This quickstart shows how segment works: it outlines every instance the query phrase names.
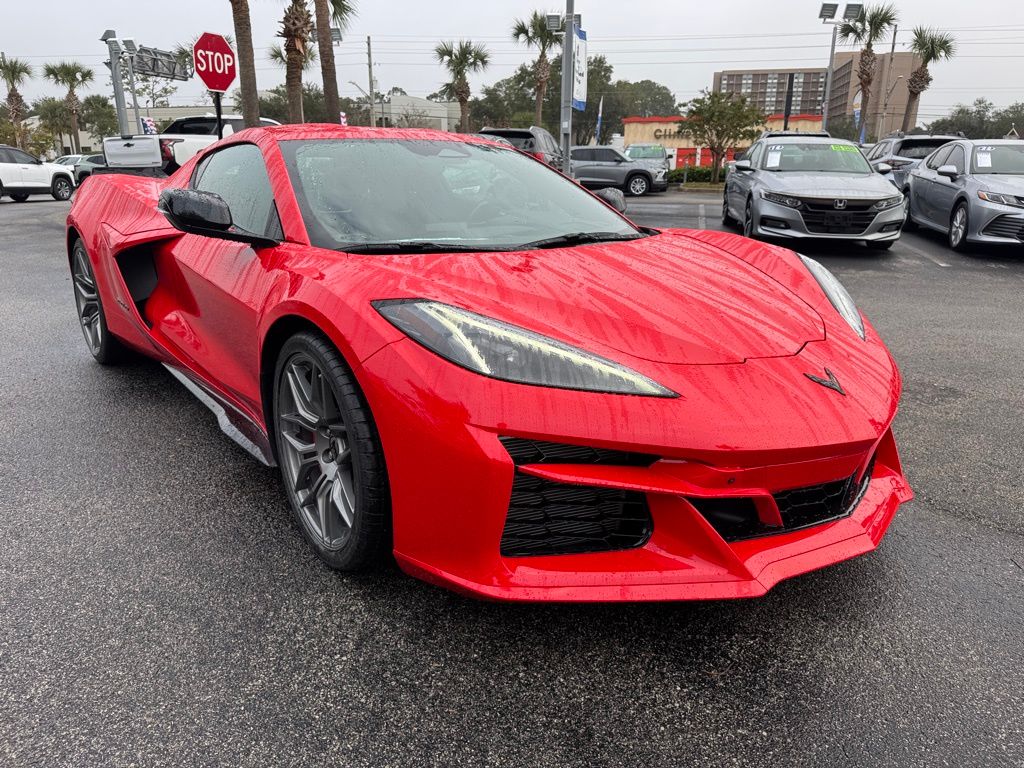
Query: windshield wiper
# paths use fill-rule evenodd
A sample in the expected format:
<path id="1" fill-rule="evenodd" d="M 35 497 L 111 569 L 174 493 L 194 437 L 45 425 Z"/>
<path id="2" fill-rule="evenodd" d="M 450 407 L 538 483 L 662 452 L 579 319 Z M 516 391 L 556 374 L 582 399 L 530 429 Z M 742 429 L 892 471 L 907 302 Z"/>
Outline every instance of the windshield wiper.
<path id="1" fill-rule="evenodd" d="M 610 232 L 576 232 L 528 242 L 519 245 L 516 250 L 529 250 L 564 247 L 590 243 L 636 240 L 648 236 L 643 234 L 626 234 Z"/>
<path id="2" fill-rule="evenodd" d="M 365 242 L 351 243 L 340 246 L 335 249 L 346 253 L 379 255 L 408 253 L 413 254 L 430 253 L 506 251 L 510 248 L 482 245 L 467 245 L 449 242 L 420 240 L 416 241 L 399 241 Z"/>

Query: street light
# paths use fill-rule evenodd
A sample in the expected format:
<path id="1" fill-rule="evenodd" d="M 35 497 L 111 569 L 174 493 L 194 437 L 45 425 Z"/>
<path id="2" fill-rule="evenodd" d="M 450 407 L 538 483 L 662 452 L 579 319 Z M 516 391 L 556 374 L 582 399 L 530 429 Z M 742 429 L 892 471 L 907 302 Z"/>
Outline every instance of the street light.
<path id="1" fill-rule="evenodd" d="M 834 69 L 834 57 L 839 25 L 856 20 L 861 14 L 864 4 L 847 4 L 844 9 L 842 19 L 836 19 L 839 3 L 823 3 L 818 16 L 824 24 L 833 26 L 828 68 L 826 74 L 825 92 L 822 107 L 822 129 L 827 130 L 829 114 L 829 106 Z"/>

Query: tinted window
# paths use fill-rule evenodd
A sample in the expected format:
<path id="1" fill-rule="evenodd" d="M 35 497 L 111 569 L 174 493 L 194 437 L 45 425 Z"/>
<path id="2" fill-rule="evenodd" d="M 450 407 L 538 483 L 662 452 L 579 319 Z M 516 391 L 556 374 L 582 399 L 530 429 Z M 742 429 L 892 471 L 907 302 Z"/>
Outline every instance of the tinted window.
<path id="1" fill-rule="evenodd" d="M 484 135 L 495 135 L 500 136 L 507 140 L 516 148 L 522 151 L 533 151 L 535 147 L 534 137 L 527 132 L 501 131 L 483 131 Z"/>
<path id="2" fill-rule="evenodd" d="M 928 168 L 934 170 L 945 164 L 945 160 L 949 155 L 953 147 L 946 147 L 936 151 L 928 162 L 927 165 Z"/>
<path id="3" fill-rule="evenodd" d="M 600 148 L 593 151 L 597 160 L 601 162 L 617 162 L 621 157 L 618 152 L 612 149 Z"/>
<path id="4" fill-rule="evenodd" d="M 426 241 L 480 249 L 509 248 L 571 232 L 598 232 L 635 236 L 640 234 L 625 220 L 570 180 L 513 150 L 495 146 L 446 141 L 377 139 L 333 140 L 288 140 L 279 142 L 310 238 L 317 246 L 343 249 L 354 244 Z"/>
<path id="5" fill-rule="evenodd" d="M 92 155 L 85 159 L 87 162 L 95 164 L 105 164 L 104 155 Z"/>
<path id="6" fill-rule="evenodd" d="M 277 214 L 269 179 L 261 152 L 254 144 L 242 144 L 229 147 L 214 153 L 202 162 L 197 172 L 194 187 L 200 190 L 216 193 L 226 201 L 231 211 L 233 223 L 242 229 L 276 238 L 281 238 L 281 227 Z"/>
<path id="7" fill-rule="evenodd" d="M 212 135 L 216 133 L 216 119 L 202 117 L 200 118 L 185 118 L 173 121 L 163 133 L 178 134 L 201 135 Z"/>
<path id="8" fill-rule="evenodd" d="M 895 154 L 910 159 L 922 159 L 926 157 L 933 151 L 944 144 L 948 143 L 949 139 L 937 138 L 929 139 L 905 139 L 896 149 Z"/>
<path id="9" fill-rule="evenodd" d="M 18 149 L 11 148 L 8 151 L 13 158 L 12 162 L 27 164 L 35 163 L 36 159 L 30 155 Z"/>
<path id="10" fill-rule="evenodd" d="M 0 163 L 15 163 L 13 157 L 7 149 L 0 148 Z"/>
<path id="11" fill-rule="evenodd" d="M 948 158 L 943 164 L 949 164 L 954 165 L 959 173 L 964 174 L 966 167 L 965 153 L 963 149 L 960 145 L 956 145 L 952 150 Z"/>
<path id="12" fill-rule="evenodd" d="M 571 151 L 571 159 L 579 161 L 592 161 L 595 159 L 594 155 L 595 155 L 594 151 L 589 149 L 575 149 Z"/>

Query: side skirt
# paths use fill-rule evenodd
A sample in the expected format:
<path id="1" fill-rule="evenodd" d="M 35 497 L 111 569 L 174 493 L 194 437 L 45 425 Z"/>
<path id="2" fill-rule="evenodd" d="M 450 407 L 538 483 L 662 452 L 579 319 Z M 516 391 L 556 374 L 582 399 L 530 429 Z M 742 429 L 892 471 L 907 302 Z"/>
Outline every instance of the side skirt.
<path id="1" fill-rule="evenodd" d="M 164 362 L 164 367 L 216 416 L 219 427 L 223 432 L 262 464 L 269 467 L 277 467 L 268 437 L 258 425 L 232 405 L 228 403 L 180 369 Z"/>

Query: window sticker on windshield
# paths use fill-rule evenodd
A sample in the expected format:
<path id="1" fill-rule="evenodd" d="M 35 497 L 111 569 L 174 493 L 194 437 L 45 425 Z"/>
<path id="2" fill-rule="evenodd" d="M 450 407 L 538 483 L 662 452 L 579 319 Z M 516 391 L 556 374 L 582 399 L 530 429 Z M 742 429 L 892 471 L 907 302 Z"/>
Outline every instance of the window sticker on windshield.
<path id="1" fill-rule="evenodd" d="M 992 166 L 991 152 L 983 151 L 983 149 L 979 149 L 976 153 L 976 166 L 980 168 L 991 168 Z"/>
<path id="2" fill-rule="evenodd" d="M 996 148 L 993 146 L 981 146 L 976 149 L 980 152 L 991 152 Z"/>
<path id="3" fill-rule="evenodd" d="M 770 152 L 771 151 L 782 151 L 784 147 L 784 145 L 773 145 L 769 147 Z"/>
<path id="4" fill-rule="evenodd" d="M 772 149 L 767 153 L 766 168 L 776 168 L 780 165 L 782 153 L 780 148 L 779 150 Z"/>
<path id="5" fill-rule="evenodd" d="M 831 145 L 831 150 L 839 152 L 855 152 L 859 151 L 856 146 L 846 145 Z"/>

